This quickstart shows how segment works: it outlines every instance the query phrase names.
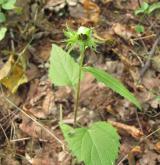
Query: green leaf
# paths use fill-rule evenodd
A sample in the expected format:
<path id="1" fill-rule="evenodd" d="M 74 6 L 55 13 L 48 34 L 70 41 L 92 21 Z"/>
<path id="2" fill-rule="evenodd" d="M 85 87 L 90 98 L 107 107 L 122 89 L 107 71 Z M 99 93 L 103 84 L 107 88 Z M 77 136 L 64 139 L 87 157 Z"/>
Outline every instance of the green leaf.
<path id="1" fill-rule="evenodd" d="M 78 81 L 79 66 L 70 55 L 57 45 L 53 44 L 52 47 L 50 60 L 49 77 L 54 84 L 58 86 L 64 86 L 66 85 L 71 86 L 75 86 Z"/>
<path id="2" fill-rule="evenodd" d="M 160 9 L 160 2 L 156 2 L 158 3 L 154 3 L 151 5 L 150 6 L 147 12 L 149 14 L 150 14 L 154 11 L 158 9 Z"/>
<path id="3" fill-rule="evenodd" d="M 116 131 L 116 130 L 111 124 L 104 122 L 97 122 L 93 124 L 88 128 L 78 128 L 74 129 L 71 127 L 65 124 L 61 124 L 60 126 L 66 140 L 70 149 L 72 152 L 77 158 L 79 162 L 83 161 L 86 165 L 114 165 L 116 159 L 118 154 L 119 146 L 119 136 Z"/>
<path id="4" fill-rule="evenodd" d="M 145 13 L 148 9 L 149 8 L 149 4 L 145 2 L 141 5 L 141 7 L 135 11 L 135 15 L 142 14 L 140 13 Z"/>
<path id="5" fill-rule="evenodd" d="M 10 10 L 15 8 L 15 6 L 16 0 L 7 0 L 6 2 L 2 4 L 2 8 L 6 10 Z"/>
<path id="6" fill-rule="evenodd" d="M 0 5 L 4 3 L 6 1 L 4 0 L 0 0 Z"/>
<path id="7" fill-rule="evenodd" d="M 135 105 L 140 109 L 141 109 L 140 103 L 139 102 L 131 92 L 117 79 L 115 78 L 111 75 L 102 70 L 96 68 L 90 67 L 83 67 L 84 71 L 91 73 L 98 81 L 103 82 L 103 83 L 114 91 L 118 93 L 122 96 L 127 99 Z"/>
<path id="8" fill-rule="evenodd" d="M 2 23 L 6 21 L 6 18 L 3 12 L 0 12 L 0 23 Z"/>
<path id="9" fill-rule="evenodd" d="M 136 25 L 135 29 L 137 33 L 143 33 L 144 31 L 144 26 L 142 25 Z"/>
<path id="10" fill-rule="evenodd" d="M 1 28 L 0 29 L 0 41 L 4 38 L 7 30 L 7 28 L 3 27 Z"/>
<path id="11" fill-rule="evenodd" d="M 156 96 L 158 97 L 154 98 L 160 102 L 160 96 Z"/>

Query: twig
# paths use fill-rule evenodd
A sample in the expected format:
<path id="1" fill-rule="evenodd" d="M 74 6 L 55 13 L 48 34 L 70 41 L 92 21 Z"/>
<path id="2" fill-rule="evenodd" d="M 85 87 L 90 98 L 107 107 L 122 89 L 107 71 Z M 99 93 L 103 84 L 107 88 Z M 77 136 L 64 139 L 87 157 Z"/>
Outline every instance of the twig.
<path id="1" fill-rule="evenodd" d="M 10 33 L 11 41 L 11 48 L 14 53 L 15 53 L 15 49 L 14 38 L 13 29 L 10 29 Z"/>
<path id="2" fill-rule="evenodd" d="M 152 35 L 145 36 L 141 37 L 143 36 L 132 39 L 132 41 L 136 41 L 142 39 L 144 40 L 145 39 L 156 37 L 156 34 L 150 34 Z"/>
<path id="3" fill-rule="evenodd" d="M 153 44 L 152 48 L 148 54 L 148 58 L 145 64 L 144 65 L 144 66 L 140 72 L 140 77 L 142 78 L 145 73 L 149 67 L 151 63 L 151 59 L 154 55 L 158 44 L 159 44 L 160 40 L 160 35 L 159 35 Z"/>
<path id="4" fill-rule="evenodd" d="M 141 124 L 137 110 L 135 110 L 136 118 L 140 129 L 143 134 L 144 132 Z"/>

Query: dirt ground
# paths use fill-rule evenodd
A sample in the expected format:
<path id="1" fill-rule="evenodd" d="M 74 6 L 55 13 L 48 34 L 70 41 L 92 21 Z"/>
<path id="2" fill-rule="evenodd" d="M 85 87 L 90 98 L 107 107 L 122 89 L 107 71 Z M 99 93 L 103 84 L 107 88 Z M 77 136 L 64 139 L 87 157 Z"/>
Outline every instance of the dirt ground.
<path id="1" fill-rule="evenodd" d="M 104 42 L 98 45 L 97 52 L 87 51 L 85 61 L 86 65 L 92 65 L 101 68 L 110 73 L 122 81 L 125 86 L 137 97 L 142 106 L 142 111 L 138 110 L 135 106 L 102 84 L 96 82 L 92 75 L 87 75 L 83 81 L 81 87 L 80 105 L 78 115 L 78 120 L 81 124 L 86 126 L 95 121 L 109 121 L 118 131 L 121 138 L 120 143 L 121 143 L 119 155 L 115 165 L 160 165 L 160 51 L 159 47 L 160 33 L 160 10 L 142 20 L 139 16 L 135 16 L 134 12 L 139 6 L 138 0 L 94 0 L 96 1 L 84 0 L 17 0 L 17 6 L 23 10 L 19 13 L 9 12 L 7 21 L 8 31 L 6 37 L 0 43 L 0 150 L 0 164 L 5 165 L 78 165 L 67 149 L 62 147 L 58 141 L 65 142 L 58 125 L 60 117 L 60 111 L 63 110 L 63 116 L 66 123 L 73 123 L 73 96 L 70 87 L 57 87 L 52 85 L 48 77 L 48 68 L 52 42 L 64 48 L 65 48 L 65 38 L 63 33 L 66 28 L 66 25 L 76 30 L 81 25 L 93 28 L 95 38 Z M 136 33 L 135 28 L 137 24 L 142 24 L 145 30 L 144 33 Z M 11 76 L 5 77 L 4 66 L 11 68 L 12 72 Z M 157 0 L 148 0 L 149 4 Z"/>

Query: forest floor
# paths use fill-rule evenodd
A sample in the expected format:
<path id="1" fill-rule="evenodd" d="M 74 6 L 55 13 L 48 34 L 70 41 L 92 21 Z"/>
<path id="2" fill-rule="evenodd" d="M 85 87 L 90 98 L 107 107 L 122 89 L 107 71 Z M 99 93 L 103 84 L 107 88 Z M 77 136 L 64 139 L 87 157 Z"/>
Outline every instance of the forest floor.
<path id="1" fill-rule="evenodd" d="M 78 115 L 78 121 L 83 125 L 88 125 L 95 121 L 108 121 L 117 128 L 121 138 L 120 143 L 121 143 L 119 155 L 115 165 L 160 165 L 160 47 L 160 13 L 158 10 L 153 14 L 145 17 L 135 16 L 134 12 L 139 6 L 138 0 L 97 0 L 93 1 L 85 0 L 17 0 L 17 6 L 22 8 L 21 14 L 18 14 L 13 11 L 8 14 L 8 31 L 5 38 L 0 43 L 0 104 L 0 164 L 5 165 L 68 165 L 75 164 L 75 159 L 55 140 L 54 136 L 65 143 L 63 136 L 58 126 L 60 115 L 62 109 L 65 123 L 73 123 L 73 96 L 70 87 L 56 87 L 52 85 L 48 77 L 49 58 L 52 44 L 53 43 L 65 48 L 65 38 L 63 33 L 66 28 L 66 25 L 76 30 L 81 25 L 89 27 L 93 27 L 94 37 L 104 43 L 98 45 L 97 52 L 87 50 L 86 55 L 85 63 L 99 67 L 118 78 L 138 99 L 142 106 L 142 111 L 138 110 L 135 106 L 108 88 L 104 87 L 101 83 L 97 83 L 91 75 L 87 75 L 83 81 L 81 87 L 80 105 Z M 137 33 L 135 27 L 139 24 L 144 25 L 144 33 Z M 6 73 L 8 70 L 13 72 L 9 77 Z M 148 0 L 149 3 L 157 2 L 154 0 Z"/>

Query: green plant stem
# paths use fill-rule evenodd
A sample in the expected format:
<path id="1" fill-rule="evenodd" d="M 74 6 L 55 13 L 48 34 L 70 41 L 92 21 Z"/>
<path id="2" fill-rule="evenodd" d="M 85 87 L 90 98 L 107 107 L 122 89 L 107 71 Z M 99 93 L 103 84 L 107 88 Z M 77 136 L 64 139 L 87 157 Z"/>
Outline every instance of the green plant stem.
<path id="1" fill-rule="evenodd" d="M 79 62 L 80 65 L 79 70 L 78 81 L 75 91 L 75 98 L 74 113 L 74 126 L 76 126 L 77 122 L 77 115 L 79 103 L 80 93 L 80 86 L 81 76 L 83 64 L 84 58 L 84 54 L 85 56 L 84 51 L 81 51 L 80 58 L 80 64 Z"/>

